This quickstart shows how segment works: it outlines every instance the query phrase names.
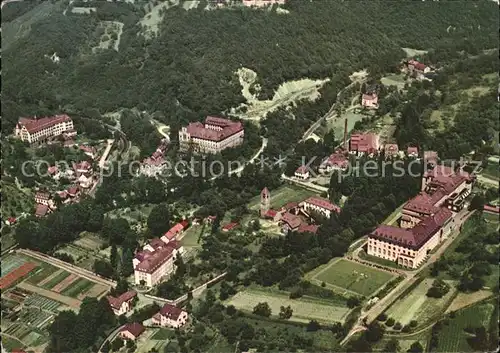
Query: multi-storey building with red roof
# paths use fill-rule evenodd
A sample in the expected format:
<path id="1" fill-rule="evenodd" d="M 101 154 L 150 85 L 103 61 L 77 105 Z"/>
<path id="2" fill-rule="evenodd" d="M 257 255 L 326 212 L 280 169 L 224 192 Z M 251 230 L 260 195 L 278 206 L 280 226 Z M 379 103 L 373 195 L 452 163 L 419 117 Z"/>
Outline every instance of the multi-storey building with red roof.
<path id="1" fill-rule="evenodd" d="M 43 142 L 49 138 L 61 135 L 66 131 L 73 130 L 73 121 L 68 115 L 64 114 L 50 117 L 38 118 L 37 117 L 31 118 L 20 118 L 15 128 L 15 136 L 20 138 L 22 141 L 26 141 L 30 143 Z"/>
<path id="2" fill-rule="evenodd" d="M 204 123 L 198 122 L 190 123 L 187 127 L 183 127 L 179 132 L 179 142 L 181 150 L 186 151 L 191 149 L 195 152 L 204 153 L 218 153 L 228 148 L 239 146 L 243 143 L 244 133 L 243 123 L 217 117 L 208 116 Z"/>
<path id="3" fill-rule="evenodd" d="M 173 305 L 167 303 L 161 308 L 159 312 L 152 317 L 152 323 L 156 325 L 177 328 L 179 328 L 185 325 L 188 319 L 188 313 L 180 308 Z"/>
<path id="4" fill-rule="evenodd" d="M 137 296 L 137 292 L 130 290 L 116 297 L 109 295 L 106 297 L 114 313 L 118 316 L 122 315 L 126 313 L 132 309 L 132 303 L 133 299 Z"/>
<path id="5" fill-rule="evenodd" d="M 307 212 L 312 211 L 317 212 L 323 215 L 327 218 L 330 218 L 333 212 L 340 213 L 340 207 L 332 203 L 328 200 L 320 197 L 311 197 L 298 204 Z"/>
<path id="6" fill-rule="evenodd" d="M 175 271 L 176 267 L 174 263 L 175 259 L 183 253 L 183 247 L 175 240 L 170 240 L 167 244 L 159 238 L 155 238 L 150 241 L 150 243 L 144 246 L 142 250 L 138 252 L 133 260 L 134 273 L 135 283 L 138 285 L 144 285 L 148 287 L 152 287 L 161 281 L 161 279 L 169 276 Z"/>
<path id="7" fill-rule="evenodd" d="M 349 143 L 349 153 L 355 153 L 359 155 L 372 155 L 378 152 L 379 145 L 378 136 L 372 133 L 355 133 L 351 135 Z"/>

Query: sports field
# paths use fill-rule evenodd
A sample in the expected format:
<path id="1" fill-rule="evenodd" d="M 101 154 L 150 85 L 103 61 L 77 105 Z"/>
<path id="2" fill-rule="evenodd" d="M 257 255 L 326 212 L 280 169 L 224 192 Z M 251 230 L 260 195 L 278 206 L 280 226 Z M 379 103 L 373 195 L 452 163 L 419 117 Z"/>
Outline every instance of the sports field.
<path id="1" fill-rule="evenodd" d="M 395 277 L 393 274 L 354 262 L 342 259 L 335 259 L 325 265 L 319 267 L 306 275 L 306 278 L 312 281 L 316 284 L 320 284 L 324 281 L 327 288 L 339 291 L 351 292 L 353 294 L 359 294 L 365 296 L 370 296 L 389 281 Z"/>
<path id="2" fill-rule="evenodd" d="M 494 309 L 494 305 L 488 302 L 472 306 L 464 309 L 457 312 L 455 318 L 449 320 L 449 324 L 443 326 L 440 332 L 439 337 L 437 352 L 471 352 L 475 350 L 467 343 L 467 338 L 472 337 L 463 330 L 467 327 L 476 327 L 483 326 L 488 329 L 492 313 Z"/>
<path id="3" fill-rule="evenodd" d="M 290 319 L 291 321 L 306 322 L 313 320 L 320 322 L 343 322 L 350 309 L 344 306 L 336 305 L 332 303 L 309 297 L 303 297 L 299 299 L 290 299 L 287 292 L 280 293 L 262 290 L 249 289 L 238 293 L 226 302 L 227 305 L 232 305 L 241 310 L 252 312 L 254 307 L 259 303 L 267 302 L 272 310 L 272 316 L 278 316 L 280 311 L 280 307 L 290 305 L 293 311 L 293 315 Z"/>
<path id="4" fill-rule="evenodd" d="M 404 325 L 408 324 L 410 321 L 415 320 L 421 325 L 433 317 L 446 310 L 455 293 L 456 284 L 450 281 L 449 284 L 451 289 L 446 295 L 441 298 L 431 298 L 426 296 L 428 289 L 432 287 L 434 280 L 429 278 L 424 280 L 406 296 L 396 301 L 386 312 L 387 316 Z"/>
<path id="5" fill-rule="evenodd" d="M 283 206 L 290 202 L 299 202 L 304 200 L 312 196 L 318 196 L 315 192 L 301 188 L 288 185 L 286 185 L 270 191 L 271 197 L 271 208 L 278 208 Z M 260 195 L 253 198 L 248 205 L 249 210 L 258 210 L 260 207 Z"/>

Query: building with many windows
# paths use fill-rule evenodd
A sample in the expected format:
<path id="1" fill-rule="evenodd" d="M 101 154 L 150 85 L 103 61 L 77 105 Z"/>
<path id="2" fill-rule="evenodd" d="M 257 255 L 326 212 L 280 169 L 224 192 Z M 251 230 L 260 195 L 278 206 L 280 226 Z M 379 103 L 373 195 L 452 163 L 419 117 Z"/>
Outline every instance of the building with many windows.
<path id="1" fill-rule="evenodd" d="M 61 135 L 67 131 L 74 131 L 72 119 L 68 115 L 64 114 L 62 115 L 57 115 L 52 117 L 36 118 L 38 117 L 30 118 L 20 118 L 15 128 L 15 136 L 24 141 L 31 143 L 43 142 L 52 137 L 55 137 Z"/>
<path id="2" fill-rule="evenodd" d="M 243 143 L 244 133 L 243 123 L 217 117 L 208 116 L 204 123 L 198 122 L 191 123 L 186 127 L 182 127 L 179 133 L 179 142 L 181 151 L 187 151 L 191 149 L 193 152 L 214 154 L 219 153 L 225 149 L 238 146 Z"/>

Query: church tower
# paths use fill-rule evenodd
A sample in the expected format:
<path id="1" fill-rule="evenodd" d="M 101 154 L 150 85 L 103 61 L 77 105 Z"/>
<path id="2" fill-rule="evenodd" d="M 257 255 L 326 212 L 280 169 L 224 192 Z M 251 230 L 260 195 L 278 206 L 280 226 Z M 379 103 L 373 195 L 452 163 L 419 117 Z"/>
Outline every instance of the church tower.
<path id="1" fill-rule="evenodd" d="M 260 215 L 261 217 L 265 217 L 270 208 L 270 193 L 266 186 L 261 192 L 260 197 L 261 197 L 260 208 Z"/>

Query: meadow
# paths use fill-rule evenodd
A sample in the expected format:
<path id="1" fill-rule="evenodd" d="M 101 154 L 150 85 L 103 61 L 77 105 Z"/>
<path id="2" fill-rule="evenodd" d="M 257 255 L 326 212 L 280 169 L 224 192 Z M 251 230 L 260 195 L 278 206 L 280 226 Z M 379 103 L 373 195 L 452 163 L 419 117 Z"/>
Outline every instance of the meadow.
<path id="1" fill-rule="evenodd" d="M 278 317 L 281 306 L 290 306 L 293 311 L 293 316 L 288 320 L 307 323 L 312 320 L 327 323 L 331 323 L 332 321 L 343 322 L 347 315 L 350 309 L 345 306 L 340 306 L 340 304 L 329 303 L 328 301 L 305 296 L 298 299 L 289 299 L 289 293 L 285 292 L 251 289 L 247 289 L 238 293 L 227 301 L 226 304 L 235 306 L 238 309 L 251 313 L 256 305 L 263 302 L 267 302 L 272 310 L 272 316 Z"/>
<path id="2" fill-rule="evenodd" d="M 453 282 L 449 283 L 451 289 L 446 295 L 441 298 L 431 298 L 426 296 L 427 291 L 432 285 L 435 279 L 425 279 L 414 289 L 407 295 L 397 300 L 386 312 L 387 316 L 404 325 L 409 324 L 409 321 L 416 320 L 420 326 L 437 315 L 445 311 L 455 294 L 455 285 Z"/>
<path id="3" fill-rule="evenodd" d="M 324 282 L 327 288 L 341 290 L 364 296 L 370 296 L 389 281 L 394 278 L 393 274 L 357 263 L 341 259 L 332 260 L 328 265 L 321 266 L 309 273 L 306 278 L 311 280 L 317 284 Z"/>

